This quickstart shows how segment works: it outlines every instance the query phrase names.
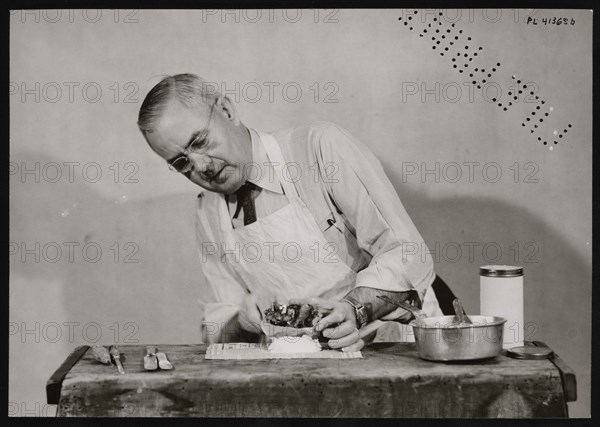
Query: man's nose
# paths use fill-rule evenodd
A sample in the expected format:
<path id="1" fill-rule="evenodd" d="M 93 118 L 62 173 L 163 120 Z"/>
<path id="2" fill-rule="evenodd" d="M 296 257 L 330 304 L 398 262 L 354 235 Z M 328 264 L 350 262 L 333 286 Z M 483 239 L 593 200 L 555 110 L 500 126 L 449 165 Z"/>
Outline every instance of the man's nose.
<path id="1" fill-rule="evenodd" d="M 210 158 L 204 155 L 197 153 L 190 153 L 188 156 L 189 161 L 191 162 L 195 170 L 199 173 L 206 176 L 210 177 L 217 172 L 216 165 L 212 162 Z"/>

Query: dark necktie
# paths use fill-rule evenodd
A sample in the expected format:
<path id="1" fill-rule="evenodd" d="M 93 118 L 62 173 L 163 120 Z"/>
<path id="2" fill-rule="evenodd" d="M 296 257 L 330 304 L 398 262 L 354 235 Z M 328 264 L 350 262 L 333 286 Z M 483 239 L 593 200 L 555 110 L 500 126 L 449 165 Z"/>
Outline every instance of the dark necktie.
<path id="1" fill-rule="evenodd" d="M 257 186 L 247 181 L 236 193 L 237 199 L 237 205 L 235 214 L 234 215 L 234 219 L 238 216 L 240 209 L 243 209 L 244 219 L 244 225 L 250 224 L 256 221 L 256 215 L 254 201 L 252 194 L 253 190 L 257 191 L 259 190 Z"/>

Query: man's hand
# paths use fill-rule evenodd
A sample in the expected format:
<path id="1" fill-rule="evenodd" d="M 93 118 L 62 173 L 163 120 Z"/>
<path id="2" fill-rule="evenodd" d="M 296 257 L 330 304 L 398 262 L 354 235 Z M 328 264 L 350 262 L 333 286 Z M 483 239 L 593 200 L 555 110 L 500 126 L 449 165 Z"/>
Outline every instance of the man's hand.
<path id="1" fill-rule="evenodd" d="M 345 302 L 333 301 L 316 298 L 312 298 L 307 300 L 290 300 L 289 304 L 311 304 L 317 307 L 324 317 L 314 326 L 315 331 L 323 333 L 323 336 L 329 339 L 328 344 L 331 348 L 340 349 L 345 352 L 359 351 L 365 344 L 359 335 L 354 309 L 349 303 Z"/>

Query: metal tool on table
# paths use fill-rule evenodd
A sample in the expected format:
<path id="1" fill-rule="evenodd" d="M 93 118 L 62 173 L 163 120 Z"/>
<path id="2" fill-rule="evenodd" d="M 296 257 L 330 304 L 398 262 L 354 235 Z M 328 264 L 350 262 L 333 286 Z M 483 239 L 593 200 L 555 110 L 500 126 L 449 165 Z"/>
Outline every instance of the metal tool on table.
<path id="1" fill-rule="evenodd" d="M 145 371 L 146 370 L 152 371 L 158 369 L 158 363 L 156 355 L 156 347 L 152 346 L 147 346 L 146 349 L 146 354 L 143 361 Z"/>
<path id="2" fill-rule="evenodd" d="M 115 346 L 110 346 L 109 351 L 109 352 L 113 359 L 117 368 L 119 374 L 125 374 L 125 372 L 120 359 L 120 353 L 117 347 Z"/>
<path id="3" fill-rule="evenodd" d="M 166 354 L 163 352 L 159 352 L 155 354 L 158 360 L 158 365 L 161 370 L 169 370 L 173 369 L 173 365 L 171 363 L 167 358 Z"/>
<path id="4" fill-rule="evenodd" d="M 173 365 L 168 359 L 164 352 L 158 352 L 156 346 L 146 346 L 146 354 L 144 357 L 144 369 L 151 371 L 157 370 L 159 368 L 162 370 L 169 370 L 173 369 Z"/>
<path id="5" fill-rule="evenodd" d="M 480 316 L 474 315 L 469 318 L 470 323 L 463 319 L 456 322 L 456 316 L 443 316 L 429 317 L 421 310 L 414 306 L 382 296 L 377 297 L 408 311 L 416 318 L 408 324 L 413 327 L 418 355 L 423 359 L 433 361 L 451 361 L 485 359 L 497 356 L 502 352 L 503 330 L 506 319 L 495 316 Z M 463 311 L 460 306 L 457 312 L 458 318 Z"/>

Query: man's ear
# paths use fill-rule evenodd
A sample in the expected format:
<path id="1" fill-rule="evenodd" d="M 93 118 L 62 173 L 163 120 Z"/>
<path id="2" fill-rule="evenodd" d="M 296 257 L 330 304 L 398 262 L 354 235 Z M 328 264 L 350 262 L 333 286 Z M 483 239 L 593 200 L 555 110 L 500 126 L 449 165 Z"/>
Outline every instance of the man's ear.
<path id="1" fill-rule="evenodd" d="M 240 120 L 237 110 L 234 103 L 226 96 L 219 96 L 216 102 L 215 108 L 219 109 L 225 117 L 235 125 L 239 125 L 241 121 Z"/>

